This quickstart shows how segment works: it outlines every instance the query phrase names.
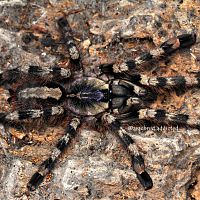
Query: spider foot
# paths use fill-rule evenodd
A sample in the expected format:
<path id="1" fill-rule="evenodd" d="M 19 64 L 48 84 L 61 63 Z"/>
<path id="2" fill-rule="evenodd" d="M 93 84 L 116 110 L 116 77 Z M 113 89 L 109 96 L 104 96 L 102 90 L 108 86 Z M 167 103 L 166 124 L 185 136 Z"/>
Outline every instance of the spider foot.
<path id="1" fill-rule="evenodd" d="M 136 173 L 137 177 L 141 184 L 144 188 L 146 190 L 148 190 L 152 188 L 153 186 L 153 182 L 149 174 L 145 171 L 140 174 Z"/>
<path id="2" fill-rule="evenodd" d="M 29 191 L 33 191 L 38 188 L 39 185 L 43 182 L 44 176 L 42 175 L 38 172 L 36 172 L 32 177 L 27 185 L 27 187 Z"/>
<path id="3" fill-rule="evenodd" d="M 196 34 L 194 33 L 190 34 L 183 34 L 176 37 L 170 39 L 165 42 L 160 46 L 166 54 L 169 54 L 173 52 L 178 49 L 188 47 L 192 45 L 196 42 Z"/>
<path id="4" fill-rule="evenodd" d="M 131 160 L 132 158 L 132 166 L 136 174 L 138 179 L 144 188 L 146 190 L 151 189 L 153 186 L 153 182 L 149 174 L 145 171 L 145 167 L 144 160 L 141 155 L 132 155 Z"/>
<path id="5" fill-rule="evenodd" d="M 0 124 L 4 124 L 5 123 L 6 113 L 0 113 Z"/>
<path id="6" fill-rule="evenodd" d="M 69 124 L 67 126 L 65 131 L 65 135 L 59 140 L 56 146 L 53 150 L 51 156 L 43 162 L 40 166 L 38 170 L 31 178 L 27 185 L 27 187 L 29 191 L 33 191 L 38 188 L 38 187 L 42 182 L 46 175 L 52 171 L 59 157 L 66 149 L 69 145 L 72 139 L 76 134 L 76 131 L 78 127 L 80 124 L 80 120 L 77 118 L 73 118 Z"/>

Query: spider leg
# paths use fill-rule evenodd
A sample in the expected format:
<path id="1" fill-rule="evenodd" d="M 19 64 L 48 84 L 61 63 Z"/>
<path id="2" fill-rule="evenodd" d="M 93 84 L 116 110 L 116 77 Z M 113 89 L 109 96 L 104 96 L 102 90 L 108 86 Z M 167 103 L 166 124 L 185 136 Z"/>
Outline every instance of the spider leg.
<path id="1" fill-rule="evenodd" d="M 131 160 L 132 166 L 136 174 L 138 179 L 145 189 L 146 190 L 151 189 L 153 185 L 152 179 L 151 179 L 150 175 L 146 172 L 145 167 L 145 165 L 144 160 L 142 156 L 139 152 L 137 146 L 133 140 L 127 133 L 124 129 L 121 128 L 118 132 L 118 135 L 121 140 L 125 146 L 125 147 L 129 152 L 131 156 Z"/>
<path id="2" fill-rule="evenodd" d="M 61 67 L 56 66 L 50 67 L 44 67 L 31 65 L 29 66 L 23 66 L 20 68 L 21 72 L 22 72 L 29 75 L 34 75 L 43 77 L 47 76 L 51 76 L 51 78 L 57 77 L 60 78 L 69 78 L 71 76 L 71 72 L 70 69 L 66 69 Z"/>
<path id="3" fill-rule="evenodd" d="M 34 65 L 27 66 L 29 65 L 24 65 L 26 66 L 23 66 L 12 69 L 7 70 L 3 72 L 4 71 L 0 71 L 0 86 L 8 84 L 11 84 L 22 78 L 24 74 L 31 76 L 35 76 L 45 78 L 56 78 L 63 79 L 68 78 L 71 76 L 71 72 L 70 69 L 61 68 L 56 66 L 50 67 L 32 66 Z"/>
<path id="4" fill-rule="evenodd" d="M 38 187 L 42 182 L 46 175 L 52 171 L 59 157 L 65 150 L 69 145 L 71 141 L 74 137 L 76 134 L 77 127 L 80 125 L 80 120 L 77 118 L 73 118 L 69 124 L 67 125 L 64 136 L 59 140 L 56 146 L 52 151 L 52 152 L 51 156 L 47 159 L 39 166 L 39 170 L 33 175 L 27 185 L 28 190 L 33 191 L 38 188 Z"/>
<path id="5" fill-rule="evenodd" d="M 200 121 L 197 117 L 193 117 L 189 115 L 186 114 L 170 113 L 163 109 L 157 109 L 143 108 L 141 109 L 137 109 L 129 110 L 129 112 L 120 114 L 120 115 L 115 118 L 119 121 L 121 122 L 119 123 L 124 123 L 137 122 L 141 120 L 152 120 L 159 123 L 163 123 L 165 124 L 168 122 L 170 122 L 174 124 L 187 125 L 191 127 L 195 127 L 199 129 L 200 129 Z"/>
<path id="6" fill-rule="evenodd" d="M 182 87 L 191 86 L 195 86 L 199 87 L 200 85 L 200 73 L 196 73 L 198 74 L 194 77 L 175 76 L 169 77 L 149 77 L 145 75 L 137 75 L 141 77 L 137 79 L 139 80 L 138 82 L 143 85 L 157 87 Z M 133 80 L 134 82 L 134 79 Z"/>
<path id="7" fill-rule="evenodd" d="M 72 30 L 66 18 L 64 17 L 62 17 L 58 19 L 57 24 L 60 31 L 61 31 L 63 40 L 65 45 L 69 52 L 69 54 L 73 62 L 78 65 L 78 67 L 82 68 L 82 66 L 80 60 L 80 54 L 75 42 L 73 36 Z"/>
<path id="8" fill-rule="evenodd" d="M 162 56 L 167 56 L 179 49 L 189 47 L 195 43 L 196 41 L 196 34 L 194 33 L 190 34 L 183 34 L 173 38 L 170 38 L 170 39 L 166 41 L 157 48 L 149 51 L 149 52 L 144 53 L 140 56 L 137 57 L 133 60 L 131 59 L 127 61 L 120 63 L 111 64 L 101 65 L 100 68 L 102 73 L 109 73 L 107 72 L 116 73 L 121 73 L 131 71 L 135 69 L 140 67 L 141 65 L 154 59 L 156 59 Z"/>
<path id="9" fill-rule="evenodd" d="M 153 110 L 155 109 L 150 109 L 146 108 L 148 109 L 141 109 L 137 112 L 139 120 L 140 119 L 149 119 L 157 121 L 162 123 L 166 123 L 167 121 L 173 123 L 177 124 L 186 125 L 200 129 L 200 121 L 198 118 L 194 117 L 191 116 L 186 114 L 170 113 L 163 109 L 159 109 Z"/>
<path id="10" fill-rule="evenodd" d="M 107 113 L 105 113 L 102 117 L 103 121 L 104 121 L 108 124 L 112 131 L 113 131 L 116 133 L 123 143 L 126 149 L 127 149 L 131 156 L 132 166 L 137 176 L 137 177 L 144 188 L 146 190 L 151 189 L 153 186 L 153 182 L 150 176 L 145 169 L 145 167 L 144 160 L 139 152 L 137 147 L 133 140 L 121 126 L 121 122 L 112 115 Z"/>
<path id="11" fill-rule="evenodd" d="M 59 106 L 55 106 L 53 107 L 41 109 L 31 109 L 16 111 L 9 113 L 0 113 L 0 122 L 1 124 L 5 124 L 10 122 L 21 121 L 29 119 L 33 119 L 37 118 L 44 117 L 44 118 L 56 115 L 60 115 L 64 114 L 65 111 L 63 107 Z"/>

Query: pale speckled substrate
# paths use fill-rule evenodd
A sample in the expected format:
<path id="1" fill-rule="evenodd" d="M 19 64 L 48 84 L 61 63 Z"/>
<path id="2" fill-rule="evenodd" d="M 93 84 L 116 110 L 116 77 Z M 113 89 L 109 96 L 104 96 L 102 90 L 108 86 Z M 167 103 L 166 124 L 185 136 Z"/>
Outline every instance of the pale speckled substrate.
<path id="1" fill-rule="evenodd" d="M 36 200 L 51 199 L 71 200 L 76 199 L 106 200 L 137 199 L 188 199 L 192 197 L 198 199 L 197 193 L 199 182 L 192 188 L 188 190 L 190 183 L 195 182 L 200 163 L 200 140 L 199 131 L 180 128 L 178 132 L 160 132 L 150 131 L 132 134 L 144 156 L 147 168 L 154 181 L 154 189 L 147 191 L 143 190 L 130 166 L 130 160 L 117 139 L 110 133 L 98 133 L 94 131 L 82 130 L 54 171 L 51 178 L 46 179 L 42 186 L 28 197 L 24 193 L 26 184 L 31 176 L 37 169 L 37 165 L 32 165 L 31 161 L 39 165 L 50 153 L 52 146 L 62 134 L 64 128 L 49 128 L 44 134 L 36 135 L 34 131 L 28 134 L 34 143 L 41 142 L 36 145 L 27 145 L 17 150 L 8 145 L 5 140 L 1 137 L 1 164 L 0 199 L 32 199 Z M 98 64 L 111 62 L 117 58 L 121 60 L 131 57 L 135 57 L 146 49 L 154 47 L 160 44 L 175 33 L 178 34 L 194 30 L 197 34 L 199 42 L 200 27 L 199 12 L 199 2 L 186 0 L 180 3 L 182 1 L 170 1 L 166 4 L 161 0 L 133 1 L 124 0 L 118 1 L 80 1 L 71 2 L 66 1 L 66 7 L 62 7 L 62 1 L 50 0 L 56 11 L 60 8 L 69 11 L 75 9 L 83 9 L 83 12 L 69 16 L 69 21 L 73 28 L 77 40 L 81 39 L 81 49 L 84 67 L 89 74 L 91 70 L 95 71 Z M 21 49 L 20 33 L 15 33 L 16 30 L 28 29 L 33 22 L 43 22 L 45 17 L 45 10 L 54 17 L 49 17 L 52 21 L 57 14 L 52 12 L 52 7 L 47 9 L 47 1 L 35 2 L 33 7 L 25 1 L 6 1 L 1 1 L 0 7 L 2 11 L 0 15 L 0 37 L 1 57 L 0 62 L 3 69 L 11 65 L 15 66 L 29 63 L 51 65 L 57 62 L 58 57 L 31 48 L 29 54 Z M 186 75 L 200 69 L 200 45 L 196 44 L 190 50 L 178 52 L 171 56 L 169 63 L 160 62 L 161 68 L 156 66 L 147 72 L 148 75 L 161 75 L 168 76 L 177 74 Z M 182 113 L 188 113 L 200 116 L 200 91 L 194 89 L 179 97 L 174 92 L 171 97 L 164 97 L 161 102 L 156 102 L 155 107 L 162 105 L 171 111 L 178 110 Z M 10 110 L 9 106 L 3 101 L 6 106 L 1 106 L 2 110 Z M 22 20 L 20 14 L 25 16 Z M 18 135 L 14 130 L 13 135 Z"/>

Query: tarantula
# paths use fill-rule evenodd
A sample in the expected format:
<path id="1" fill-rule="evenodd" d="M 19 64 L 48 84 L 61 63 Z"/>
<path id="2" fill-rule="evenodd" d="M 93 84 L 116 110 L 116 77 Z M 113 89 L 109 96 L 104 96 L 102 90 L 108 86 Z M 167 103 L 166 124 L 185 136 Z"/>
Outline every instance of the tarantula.
<path id="1" fill-rule="evenodd" d="M 197 36 L 193 33 L 180 35 L 170 39 L 165 42 L 159 47 L 143 54 L 135 59 L 131 59 L 121 63 L 105 64 L 99 65 L 99 74 L 95 77 L 87 77 L 82 70 L 80 55 L 74 40 L 71 29 L 65 16 L 57 20 L 58 28 L 65 46 L 68 50 L 72 61 L 78 66 L 78 71 L 83 76 L 74 76 L 75 72 L 72 70 L 55 66 L 51 67 L 47 67 L 27 65 L 8 70 L 0 73 L 0 86 L 9 87 L 10 96 L 9 103 L 14 106 L 15 110 L 9 113 L 0 112 L 0 123 L 6 126 L 24 126 L 36 119 L 43 118 L 44 121 L 53 117 L 56 118 L 61 117 L 69 122 L 66 126 L 64 136 L 60 138 L 52 152 L 51 156 L 40 165 L 38 170 L 31 178 L 27 185 L 28 190 L 33 191 L 39 186 L 47 174 L 52 171 L 61 154 L 69 145 L 81 125 L 87 122 L 92 116 L 95 120 L 95 127 L 103 126 L 115 133 L 121 140 L 130 155 L 133 169 L 145 190 L 147 190 L 153 187 L 153 182 L 145 167 L 144 160 L 132 138 L 128 134 L 124 128 L 125 125 L 135 123 L 142 120 L 145 123 L 149 121 L 154 121 L 162 124 L 166 122 L 191 126 L 199 128 L 200 121 L 195 119 L 189 115 L 173 113 L 169 113 L 162 109 L 150 109 L 151 104 L 157 99 L 157 94 L 155 88 L 195 86 L 200 86 L 200 79 L 199 72 L 194 78 L 189 78 L 181 76 L 167 77 L 149 77 L 137 73 L 137 69 L 143 64 L 153 59 L 169 55 L 177 49 L 188 47 L 194 44 Z M 101 74 L 113 75 L 108 81 L 101 80 Z"/>

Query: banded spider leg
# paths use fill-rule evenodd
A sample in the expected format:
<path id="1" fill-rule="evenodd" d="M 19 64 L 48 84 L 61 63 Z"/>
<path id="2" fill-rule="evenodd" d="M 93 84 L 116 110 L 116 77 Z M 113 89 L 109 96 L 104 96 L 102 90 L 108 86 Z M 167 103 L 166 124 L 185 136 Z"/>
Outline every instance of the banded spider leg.
<path id="1" fill-rule="evenodd" d="M 83 123 L 87 121 L 87 117 L 94 117 L 107 124 L 110 129 L 115 132 L 131 155 L 132 166 L 140 182 L 145 189 L 149 189 L 153 186 L 153 182 L 145 167 L 144 160 L 138 150 L 134 141 L 125 130 L 125 124 L 133 123 L 143 121 L 157 121 L 162 124 L 167 120 L 171 123 L 185 124 L 192 126 L 199 127 L 199 120 L 183 114 L 169 113 L 162 109 L 151 109 L 151 105 L 157 98 L 157 93 L 156 88 L 165 87 L 199 86 L 200 79 L 198 74 L 195 78 L 188 78 L 180 76 L 172 77 L 148 77 L 135 72 L 135 70 L 144 63 L 164 55 L 169 55 L 174 51 L 181 48 L 188 47 L 194 43 L 196 39 L 196 34 L 186 34 L 178 36 L 165 42 L 158 48 L 148 52 L 134 60 L 127 61 L 120 64 L 106 65 L 100 66 L 102 73 L 111 73 L 114 78 L 107 81 L 102 80 L 98 78 L 83 76 L 77 79 L 75 72 L 82 68 L 79 52 L 74 40 L 71 29 L 65 17 L 61 17 L 57 22 L 58 29 L 60 30 L 63 43 L 68 50 L 72 61 L 79 67 L 72 70 L 60 68 L 56 66 L 51 67 L 29 66 L 23 66 L 20 68 L 10 69 L 4 72 L 0 73 L 0 86 L 17 85 L 10 89 L 10 94 L 14 96 L 14 100 L 23 104 L 21 107 L 11 101 L 14 108 L 12 112 L 8 113 L 0 113 L 0 123 L 9 126 L 14 122 L 23 124 L 34 119 L 63 116 L 68 118 L 69 123 L 66 128 L 64 136 L 59 140 L 50 157 L 41 164 L 38 171 L 31 178 L 27 186 L 29 191 L 35 190 L 41 183 L 46 175 L 51 172 L 60 155 L 68 146 L 71 140 L 75 135 L 78 127 Z M 23 79 L 24 75 L 30 79 Z M 62 81 L 63 78 L 69 81 Z"/>
<path id="2" fill-rule="evenodd" d="M 124 145 L 125 148 L 129 153 L 131 157 L 131 159 L 132 167 L 135 172 L 138 179 L 144 188 L 146 190 L 151 189 L 153 186 L 153 182 L 150 176 L 146 170 L 145 171 L 145 166 L 143 157 L 142 156 L 139 152 L 137 146 L 134 141 L 122 127 L 123 123 L 119 122 L 121 121 L 115 117 L 111 114 L 107 113 L 104 113 L 102 117 L 102 121 L 106 122 L 110 127 L 111 131 L 112 131 L 117 134 L 117 135 L 120 139 Z"/>
<path id="3" fill-rule="evenodd" d="M 80 127 L 80 120 L 77 118 L 73 118 L 70 123 L 66 127 L 64 136 L 59 140 L 56 146 L 52 151 L 51 156 L 46 160 L 39 166 L 39 170 L 32 176 L 27 186 L 30 191 L 34 191 L 42 182 L 46 175 L 52 171 L 61 154 L 62 154 L 69 145 L 71 141 L 76 134 L 76 132 L 79 125 Z"/>
<path id="4" fill-rule="evenodd" d="M 76 71 L 80 70 L 84 70 L 82 68 L 82 64 L 80 58 L 80 54 L 73 37 L 73 33 L 69 24 L 66 18 L 64 17 L 62 17 L 58 19 L 57 24 L 58 27 L 61 32 L 61 36 L 64 44 L 69 52 L 69 53 L 71 60 L 75 65 L 75 67 L 74 65 Z"/>
<path id="5" fill-rule="evenodd" d="M 192 45 L 196 42 L 196 34 L 194 33 L 190 34 L 183 34 L 173 38 L 171 38 L 160 45 L 160 47 L 154 49 L 142 54 L 142 55 L 135 58 L 134 60 L 132 59 L 126 61 L 121 63 L 106 64 L 101 65 L 100 68 L 103 73 L 111 72 L 114 73 L 124 73 L 122 72 L 128 73 L 136 69 L 136 70 L 140 68 L 140 66 L 152 60 L 158 59 L 163 56 L 168 56 L 170 55 L 177 50 L 184 48 L 190 47 Z"/>
<path id="6" fill-rule="evenodd" d="M 39 166 L 39 170 L 32 176 L 27 186 L 30 191 L 32 191 L 36 189 L 42 182 L 46 175 L 52 171 L 59 157 L 65 150 L 69 145 L 72 139 L 76 134 L 77 129 L 80 124 L 80 120 L 77 118 L 73 118 L 66 127 L 64 136 L 60 138 L 60 139 L 57 143 L 56 147 L 52 150 L 52 153 L 50 157 L 46 160 Z M 16 121 L 20 121 L 22 122 L 25 120 L 30 119 L 34 119 L 42 117 L 48 117 L 56 115 L 60 115 L 64 114 L 65 111 L 64 111 L 63 107 L 59 106 L 50 108 L 42 109 L 35 109 L 29 110 L 15 111 L 10 113 L 4 114 L 6 113 L 0 113 L 0 123 L 4 125 L 10 122 Z"/>
<path id="7" fill-rule="evenodd" d="M 5 71 L 1 71 L 0 74 L 0 86 L 6 86 L 6 85 L 15 83 L 17 80 L 22 79 L 23 79 L 25 75 L 30 76 L 28 77 L 33 76 L 43 78 L 53 79 L 56 78 L 62 79 L 69 78 L 71 75 L 71 70 L 69 69 L 62 68 L 57 66 L 47 67 L 38 66 L 32 65 L 24 65 L 26 66 L 21 66 L 13 69 L 9 69 Z"/>
<path id="8" fill-rule="evenodd" d="M 139 153 L 136 145 L 133 140 L 121 126 L 126 123 L 136 123 L 142 121 L 142 120 L 153 121 L 160 124 L 166 124 L 166 121 L 173 124 L 187 125 L 193 127 L 200 128 L 200 119 L 184 114 L 170 113 L 162 109 L 150 109 L 151 103 L 157 99 L 158 92 L 156 90 L 157 88 L 194 87 L 200 87 L 200 75 L 198 72 L 195 77 L 174 76 L 172 77 L 147 77 L 146 75 L 142 75 L 134 71 L 134 70 L 139 68 L 140 65 L 153 59 L 159 58 L 164 55 L 167 56 L 178 49 L 188 47 L 195 43 L 196 39 L 196 34 L 183 34 L 164 42 L 159 48 L 152 50 L 138 57 L 134 60 L 130 60 L 126 61 L 121 64 L 109 64 L 101 65 L 100 68 L 101 72 L 114 75 L 114 79 L 112 83 L 112 93 L 115 97 L 118 94 L 130 96 L 126 101 L 122 102 L 114 98 L 112 102 L 112 108 L 110 114 L 104 114 L 103 119 L 111 126 L 111 130 L 115 131 L 125 145 L 125 147 L 131 154 L 133 168 L 140 182 L 145 189 L 150 189 L 153 185 L 153 181 L 145 169 L 144 160 Z M 128 93 L 132 90 L 132 94 Z M 114 88 L 116 84 L 117 89 Z"/>
<path id="9" fill-rule="evenodd" d="M 3 72 L 0 72 L 0 85 L 6 88 L 8 87 L 10 92 L 11 98 L 15 95 L 15 100 L 18 104 L 22 99 L 25 103 L 31 98 L 37 101 L 50 101 L 54 100 L 53 102 L 57 101 L 55 106 L 46 107 L 44 103 L 41 104 L 42 108 L 37 108 L 25 109 L 20 107 L 16 107 L 14 111 L 9 113 L 0 113 L 0 123 L 8 127 L 15 123 L 22 124 L 26 121 L 41 118 L 49 118 L 53 116 L 58 116 L 62 115 L 67 116 L 67 111 L 61 106 L 57 104 L 63 101 L 61 99 L 65 97 L 65 92 L 63 86 L 56 82 L 60 80 L 62 81 L 71 77 L 71 70 L 56 66 L 48 67 L 37 66 L 29 65 L 24 66 L 18 67 L 13 69 L 9 69 Z M 30 191 L 34 190 L 39 186 L 46 175 L 52 170 L 60 155 L 68 146 L 71 140 L 75 136 L 77 128 L 80 124 L 80 120 L 75 117 L 69 121 L 69 123 L 66 128 L 64 136 L 59 140 L 49 159 L 45 160 L 39 167 L 39 171 L 34 174 L 30 180 L 27 186 Z M 65 18 L 60 18 L 57 22 L 60 31 L 64 41 L 64 43 L 69 51 L 70 56 L 73 61 L 80 66 L 80 56 L 77 48 L 73 39 L 71 30 L 67 21 Z M 22 85 L 20 86 L 13 90 L 11 86 L 19 81 Z M 34 79 L 42 80 L 42 81 L 38 83 Z M 30 85 L 27 81 L 27 79 L 30 79 Z M 36 83 L 32 85 L 32 79 Z M 24 82 L 26 86 L 23 86 Z M 52 102 L 49 104 L 52 105 Z M 43 80 L 47 80 L 47 82 Z"/>

